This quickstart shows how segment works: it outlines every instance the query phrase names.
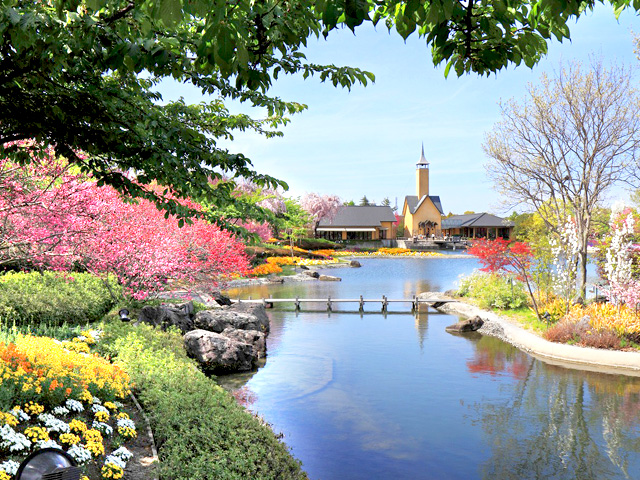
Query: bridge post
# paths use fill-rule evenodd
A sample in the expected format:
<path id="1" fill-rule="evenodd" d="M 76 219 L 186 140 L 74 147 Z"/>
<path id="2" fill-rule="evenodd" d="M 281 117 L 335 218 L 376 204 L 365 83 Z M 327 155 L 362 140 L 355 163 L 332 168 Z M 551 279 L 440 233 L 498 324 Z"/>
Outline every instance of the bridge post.
<path id="1" fill-rule="evenodd" d="M 364 310 L 364 300 L 362 295 L 360 295 L 359 310 L 361 312 L 365 311 Z"/>
<path id="2" fill-rule="evenodd" d="M 327 309 L 328 311 L 332 311 L 331 297 L 329 296 L 328 295 L 327 304 Z"/>
<path id="3" fill-rule="evenodd" d="M 298 311 L 300 310 L 300 302 L 298 297 L 296 295 L 295 302 L 295 310 Z"/>
<path id="4" fill-rule="evenodd" d="M 386 312 L 387 311 L 388 303 L 387 298 L 384 294 L 382 297 L 382 312 Z"/>

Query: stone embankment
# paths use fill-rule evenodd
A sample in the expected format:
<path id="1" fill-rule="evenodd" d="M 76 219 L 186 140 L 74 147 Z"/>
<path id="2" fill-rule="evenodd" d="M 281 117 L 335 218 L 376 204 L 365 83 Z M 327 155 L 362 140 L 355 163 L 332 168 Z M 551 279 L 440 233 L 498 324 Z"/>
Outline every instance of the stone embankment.
<path id="1" fill-rule="evenodd" d="M 144 306 L 137 321 L 160 328 L 177 327 L 183 334 L 184 345 L 188 354 L 197 361 L 205 371 L 213 373 L 228 373 L 240 371 L 249 371 L 257 367 L 258 361 L 266 356 L 266 340 L 270 327 L 269 319 L 263 305 L 242 303 L 227 305 L 227 299 L 222 299 L 223 306 L 218 303 L 210 304 L 208 309 L 195 313 L 192 302 L 176 305 Z"/>
<path id="2" fill-rule="evenodd" d="M 478 332 L 499 338 L 545 362 L 567 367 L 606 373 L 640 376 L 640 352 L 618 351 L 590 348 L 551 342 L 515 324 L 510 320 L 493 312 L 459 301 L 440 292 L 426 292 L 419 295 L 419 299 L 447 299 L 451 301 L 440 306 L 438 310 L 444 313 L 460 316 L 467 318 L 479 317 L 484 322 Z"/>

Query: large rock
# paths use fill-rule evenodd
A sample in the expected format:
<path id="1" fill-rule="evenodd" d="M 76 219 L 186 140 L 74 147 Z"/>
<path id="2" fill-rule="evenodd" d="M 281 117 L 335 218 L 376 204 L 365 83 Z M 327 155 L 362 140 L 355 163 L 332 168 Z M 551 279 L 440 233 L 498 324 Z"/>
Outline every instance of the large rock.
<path id="1" fill-rule="evenodd" d="M 239 342 L 248 344 L 252 346 L 255 354 L 260 358 L 264 358 L 266 355 L 266 338 L 264 333 L 256 330 L 241 330 L 228 327 L 220 334 L 230 339 Z"/>
<path id="2" fill-rule="evenodd" d="M 338 277 L 327 275 L 320 275 L 318 278 L 318 280 L 323 281 L 341 281 L 342 279 Z"/>
<path id="3" fill-rule="evenodd" d="M 468 319 L 446 327 L 445 330 L 452 333 L 459 333 L 475 331 L 482 327 L 484 321 L 480 317 L 476 316 L 475 317 Z"/>
<path id="4" fill-rule="evenodd" d="M 204 371 L 215 373 L 224 373 L 248 371 L 252 370 L 257 363 L 258 359 L 258 355 L 252 346 L 248 344 L 234 340 L 218 333 L 198 329 L 187 333 L 184 337 L 184 342 L 187 354 L 199 362 Z"/>
<path id="5" fill-rule="evenodd" d="M 156 306 L 147 306 L 143 307 L 139 315 L 138 322 L 145 323 L 165 329 L 171 326 L 175 326 L 179 328 L 183 334 L 194 329 L 194 306 L 192 301 L 186 303 L 173 305 L 171 304 Z"/>
<path id="6" fill-rule="evenodd" d="M 307 271 L 303 271 L 302 273 L 308 276 L 316 279 L 320 277 L 320 275 L 317 271 L 305 270 Z"/>
<path id="7" fill-rule="evenodd" d="M 215 302 L 219 305 L 224 306 L 228 306 L 232 305 L 232 303 L 229 297 L 225 295 L 218 291 L 214 291 L 211 295 L 211 296 Z"/>
<path id="8" fill-rule="evenodd" d="M 254 315 L 258 320 L 260 326 L 257 330 L 264 331 L 262 332 L 268 333 L 270 329 L 270 323 L 269 318 L 266 312 L 264 304 L 256 303 L 238 302 L 240 303 L 235 303 L 228 308 L 228 310 L 237 312 L 248 313 Z"/>
<path id="9" fill-rule="evenodd" d="M 351 268 L 359 268 L 361 267 L 361 263 L 359 261 L 355 260 L 351 260 L 349 264 Z"/>
<path id="10" fill-rule="evenodd" d="M 196 314 L 193 324 L 195 328 L 221 333 L 228 327 L 241 330 L 253 330 L 265 333 L 269 332 L 269 320 L 264 307 L 262 304 L 258 304 L 240 303 L 222 309 L 201 311 Z"/>

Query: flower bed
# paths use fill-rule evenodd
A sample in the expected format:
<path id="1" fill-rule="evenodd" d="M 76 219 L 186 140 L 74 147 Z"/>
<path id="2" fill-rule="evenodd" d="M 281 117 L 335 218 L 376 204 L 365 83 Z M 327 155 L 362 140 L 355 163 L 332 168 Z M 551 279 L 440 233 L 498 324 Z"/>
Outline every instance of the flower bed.
<path id="1" fill-rule="evenodd" d="M 21 461 L 33 451 L 49 447 L 60 448 L 70 454 L 83 469 L 83 480 L 123 478 L 125 468 L 132 455 L 123 444 L 136 436 L 136 427 L 121 402 L 131 390 L 130 378 L 122 369 L 99 356 L 88 353 L 91 345 L 100 338 L 101 331 L 90 330 L 65 343 L 49 338 L 18 334 L 12 343 L 0 343 L 0 480 L 9 480 L 13 478 Z"/>

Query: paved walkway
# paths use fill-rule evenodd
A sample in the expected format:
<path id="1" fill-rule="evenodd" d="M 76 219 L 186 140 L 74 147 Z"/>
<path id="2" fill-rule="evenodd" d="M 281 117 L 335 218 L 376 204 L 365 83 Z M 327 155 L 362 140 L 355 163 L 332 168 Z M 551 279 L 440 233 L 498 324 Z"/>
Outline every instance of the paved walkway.
<path id="1" fill-rule="evenodd" d="M 466 303 L 453 301 L 440 306 L 438 310 L 448 314 L 464 316 L 468 318 L 478 316 L 487 323 L 478 331 L 484 334 L 496 336 L 545 362 L 572 368 L 608 373 L 640 376 L 640 352 L 629 352 L 600 349 L 550 342 L 516 325 L 509 320 L 497 314 Z M 444 294 L 437 292 L 428 292 L 419 295 L 420 298 L 443 298 Z"/>

